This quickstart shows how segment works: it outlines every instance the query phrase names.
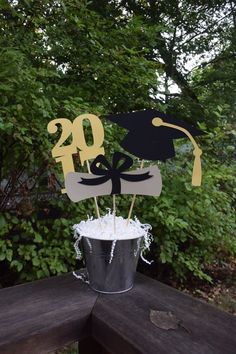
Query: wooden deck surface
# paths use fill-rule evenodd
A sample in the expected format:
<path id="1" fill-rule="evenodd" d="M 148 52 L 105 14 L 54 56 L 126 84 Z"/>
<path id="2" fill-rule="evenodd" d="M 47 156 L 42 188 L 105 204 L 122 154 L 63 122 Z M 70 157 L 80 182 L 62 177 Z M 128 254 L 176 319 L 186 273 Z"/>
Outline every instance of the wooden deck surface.
<path id="1" fill-rule="evenodd" d="M 0 354 L 35 354 L 48 353 L 69 343 L 82 340 L 81 349 L 81 354 L 98 354 L 107 352 L 117 354 L 236 354 L 236 317 L 182 293 L 174 289 L 140 274 L 137 274 L 134 288 L 127 293 L 114 295 L 106 295 L 95 293 L 83 282 L 74 278 L 72 273 L 0 290 Z M 181 322 L 181 326 L 174 330 L 163 330 L 154 325 L 150 320 L 150 309 L 160 311 L 171 311 Z M 90 339 L 94 341 L 93 345 L 86 346 Z M 98 344 L 96 350 L 96 343 L 100 343 L 104 349 Z"/>

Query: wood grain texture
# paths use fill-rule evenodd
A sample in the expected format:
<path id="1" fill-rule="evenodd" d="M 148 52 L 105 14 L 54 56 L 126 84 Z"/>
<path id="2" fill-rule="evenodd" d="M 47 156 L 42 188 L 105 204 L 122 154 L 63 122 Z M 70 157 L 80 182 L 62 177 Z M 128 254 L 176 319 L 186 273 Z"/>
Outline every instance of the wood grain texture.
<path id="1" fill-rule="evenodd" d="M 236 342 L 236 317 L 195 299 L 165 285 L 137 273 L 135 288 L 127 293 L 114 295 L 99 295 L 91 290 L 86 284 L 74 278 L 72 274 L 68 274 L 10 288 L 0 290 L 0 354 L 40 354 L 47 353 L 74 341 L 81 341 L 81 353 L 106 354 L 104 353 L 124 354 L 235 354 Z M 183 325 L 174 330 L 166 330 L 158 328 L 150 320 L 150 310 L 172 312 Z"/>
<path id="2" fill-rule="evenodd" d="M 193 298 L 165 285 L 155 281 L 142 275 L 138 274 L 135 287 L 129 292 L 117 295 L 100 295 L 92 312 L 92 335 L 98 342 L 102 343 L 105 348 L 114 354 L 191 354 L 236 354 L 236 317 L 224 312 Z M 162 311 L 170 311 L 180 320 L 185 328 L 181 327 L 175 330 L 164 330 L 157 327 L 150 321 L 150 309 Z"/>
<path id="3" fill-rule="evenodd" d="M 0 354 L 28 354 L 47 353 L 62 346 L 87 336 L 89 331 L 89 320 L 91 312 L 98 295 L 87 287 L 87 285 L 76 279 L 70 274 L 55 277 L 26 284 L 0 290 Z"/>

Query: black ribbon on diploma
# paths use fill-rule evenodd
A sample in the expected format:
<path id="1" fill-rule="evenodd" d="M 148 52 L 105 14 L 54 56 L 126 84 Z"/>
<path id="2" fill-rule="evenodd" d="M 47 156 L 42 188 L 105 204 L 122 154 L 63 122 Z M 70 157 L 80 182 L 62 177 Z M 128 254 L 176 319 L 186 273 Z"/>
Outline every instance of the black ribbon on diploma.
<path id="1" fill-rule="evenodd" d="M 115 152 L 113 156 L 112 166 L 103 155 L 98 155 L 92 163 L 90 167 L 92 174 L 102 176 L 89 179 L 87 178 L 81 178 L 80 184 L 93 186 L 102 184 L 106 182 L 111 179 L 112 183 L 112 188 L 111 195 L 116 194 L 121 194 L 121 179 L 131 182 L 137 182 L 146 180 L 152 177 L 149 171 L 145 173 L 141 174 L 134 174 L 122 173 L 132 166 L 133 162 L 132 158 L 127 155 L 120 152 Z M 102 165 L 107 168 L 105 169 L 99 166 Z"/>

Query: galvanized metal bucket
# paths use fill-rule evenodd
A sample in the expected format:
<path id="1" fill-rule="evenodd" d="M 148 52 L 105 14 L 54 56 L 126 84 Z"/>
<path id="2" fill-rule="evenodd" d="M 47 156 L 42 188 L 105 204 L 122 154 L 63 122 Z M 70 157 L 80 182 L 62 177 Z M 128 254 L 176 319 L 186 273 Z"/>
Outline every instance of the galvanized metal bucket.
<path id="1" fill-rule="evenodd" d="M 125 292 L 131 289 L 134 283 L 134 278 L 142 244 L 143 237 L 121 240 L 120 239 L 115 241 L 96 239 L 86 237 L 82 237 L 82 248 L 86 264 L 87 272 L 88 272 L 89 284 L 92 289 L 98 292 L 112 294 Z"/>

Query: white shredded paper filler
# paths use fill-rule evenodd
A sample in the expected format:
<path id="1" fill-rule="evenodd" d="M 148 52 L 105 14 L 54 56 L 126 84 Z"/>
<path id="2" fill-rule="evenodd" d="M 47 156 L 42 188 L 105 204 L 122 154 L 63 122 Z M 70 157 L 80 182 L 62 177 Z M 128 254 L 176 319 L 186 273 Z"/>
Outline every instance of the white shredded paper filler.
<path id="1" fill-rule="evenodd" d="M 142 224 L 135 216 L 134 220 L 130 220 L 127 226 L 127 219 L 125 219 L 121 216 L 116 216 L 115 221 L 115 225 L 116 233 L 114 233 L 114 217 L 109 209 L 109 211 L 107 214 L 103 216 L 99 219 L 94 219 L 88 216 L 87 221 L 81 221 L 80 223 L 73 226 L 74 233 L 74 237 L 76 240 L 74 244 L 77 259 L 81 259 L 82 255 L 80 250 L 79 245 L 80 240 L 84 237 L 95 239 L 108 240 L 113 241 L 111 249 L 110 259 L 109 263 L 111 263 L 113 258 L 114 251 L 117 240 L 133 239 L 143 237 L 145 242 L 142 242 L 142 247 L 139 240 L 137 243 L 137 249 L 135 253 L 138 253 L 140 246 L 141 246 L 141 259 L 148 264 L 153 263 L 148 261 L 144 258 L 143 253 L 145 250 L 149 250 L 153 238 L 150 232 L 151 228 L 152 228 L 150 224 Z M 89 240 L 86 241 L 89 243 Z"/>

